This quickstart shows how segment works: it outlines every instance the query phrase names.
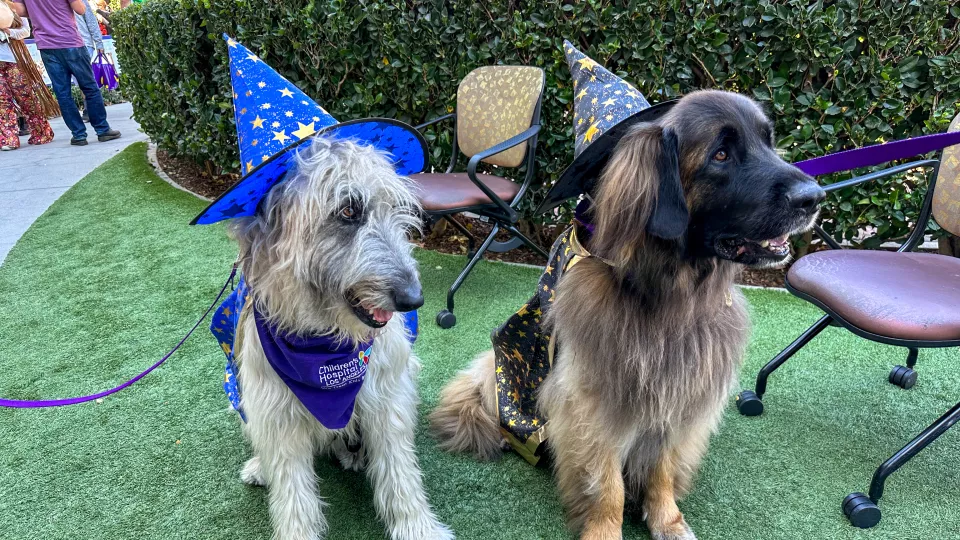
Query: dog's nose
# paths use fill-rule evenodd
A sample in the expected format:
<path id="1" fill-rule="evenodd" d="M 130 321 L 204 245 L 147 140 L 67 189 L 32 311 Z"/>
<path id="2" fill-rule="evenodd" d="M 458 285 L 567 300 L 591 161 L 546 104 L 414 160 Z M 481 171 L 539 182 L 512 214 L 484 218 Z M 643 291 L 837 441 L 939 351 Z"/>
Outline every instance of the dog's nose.
<path id="1" fill-rule="evenodd" d="M 787 202 L 791 208 L 813 212 L 825 198 L 825 191 L 813 181 L 803 181 L 795 184 L 786 194 Z"/>
<path id="2" fill-rule="evenodd" d="M 392 296 L 395 308 L 398 312 L 407 312 L 415 310 L 423 305 L 424 301 L 420 284 L 416 281 L 393 289 Z"/>

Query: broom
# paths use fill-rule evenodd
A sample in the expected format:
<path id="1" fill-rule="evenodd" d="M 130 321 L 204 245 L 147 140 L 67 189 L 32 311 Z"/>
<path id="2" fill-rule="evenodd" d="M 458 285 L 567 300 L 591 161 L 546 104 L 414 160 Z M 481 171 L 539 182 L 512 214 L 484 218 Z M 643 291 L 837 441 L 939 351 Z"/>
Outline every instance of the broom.
<path id="1" fill-rule="evenodd" d="M 34 62 L 26 45 L 22 40 L 8 39 L 8 43 L 14 55 L 19 69 L 23 75 L 29 89 L 33 91 L 38 98 L 44 117 L 51 118 L 60 116 L 61 112 L 58 103 L 44 82 L 39 69 Z M 22 28 L 23 24 L 22 20 L 14 11 L 13 16 L 13 22 L 10 28 L 15 29 Z M 7 7 L 12 9 L 7 0 L 1 0 Z"/>

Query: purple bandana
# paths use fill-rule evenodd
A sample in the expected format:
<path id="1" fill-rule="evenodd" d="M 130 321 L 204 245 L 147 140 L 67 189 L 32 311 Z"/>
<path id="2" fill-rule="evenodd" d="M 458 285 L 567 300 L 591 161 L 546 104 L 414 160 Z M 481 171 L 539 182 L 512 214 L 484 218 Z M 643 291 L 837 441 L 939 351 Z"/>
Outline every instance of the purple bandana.
<path id="1" fill-rule="evenodd" d="M 339 344 L 333 336 L 305 338 L 283 333 L 261 318 L 261 314 L 255 310 L 256 327 L 266 357 L 279 376 L 311 414 L 327 429 L 342 429 L 348 424 L 353 413 L 356 397 L 362 385 L 366 372 L 373 340 L 358 344 L 349 341 Z"/>

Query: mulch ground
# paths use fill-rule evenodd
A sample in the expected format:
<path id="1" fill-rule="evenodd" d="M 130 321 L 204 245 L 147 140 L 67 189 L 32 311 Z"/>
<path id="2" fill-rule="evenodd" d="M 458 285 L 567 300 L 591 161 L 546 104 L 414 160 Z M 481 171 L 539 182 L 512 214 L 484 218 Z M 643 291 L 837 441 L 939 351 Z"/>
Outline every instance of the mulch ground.
<path id="1" fill-rule="evenodd" d="M 233 174 L 219 175 L 211 175 L 201 166 L 192 161 L 172 156 L 165 149 L 157 148 L 157 155 L 158 162 L 165 173 L 175 182 L 189 191 L 207 198 L 214 199 L 218 197 L 237 181 L 238 176 Z"/>
<path id="2" fill-rule="evenodd" d="M 188 190 L 214 200 L 235 183 L 238 177 L 232 174 L 222 175 L 211 175 L 201 166 L 191 161 L 172 156 L 166 150 L 158 149 L 157 154 L 158 161 L 162 169 L 176 183 Z M 468 251 L 468 238 L 452 226 L 426 231 L 425 237 L 415 240 L 420 248 L 447 254 L 466 255 Z M 779 269 L 744 269 L 739 279 L 742 284 L 765 287 L 783 287 L 786 268 Z M 522 246 L 505 253 L 486 252 L 485 259 L 495 261 L 528 264 L 538 266 L 544 265 L 544 258 L 528 247 Z M 477 246 L 488 235 L 492 228 L 490 224 L 477 219 L 460 215 L 455 218 L 468 229 L 477 239 Z M 541 246 L 547 251 L 557 236 L 563 231 L 564 227 L 548 226 L 541 231 L 539 241 Z M 508 241 L 512 235 L 502 230 L 495 239 L 502 241 Z"/>

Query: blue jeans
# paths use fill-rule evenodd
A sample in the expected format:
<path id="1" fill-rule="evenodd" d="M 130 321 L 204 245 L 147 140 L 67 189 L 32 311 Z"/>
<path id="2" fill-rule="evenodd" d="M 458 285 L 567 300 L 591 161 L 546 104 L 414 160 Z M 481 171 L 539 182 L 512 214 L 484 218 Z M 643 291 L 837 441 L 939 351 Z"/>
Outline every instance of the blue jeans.
<path id="1" fill-rule="evenodd" d="M 54 90 L 65 123 L 72 133 L 73 138 L 87 138 L 87 131 L 71 92 L 71 76 L 75 78 L 84 95 L 90 121 L 98 135 L 110 131 L 103 99 L 93 74 L 90 55 L 85 47 L 59 49 L 41 49 L 40 54 Z"/>

